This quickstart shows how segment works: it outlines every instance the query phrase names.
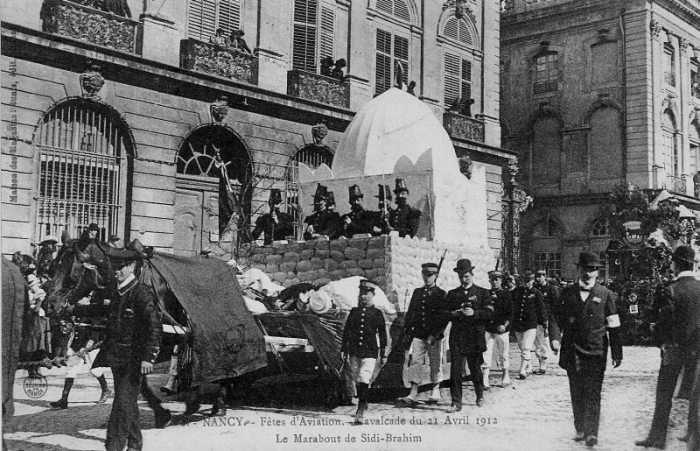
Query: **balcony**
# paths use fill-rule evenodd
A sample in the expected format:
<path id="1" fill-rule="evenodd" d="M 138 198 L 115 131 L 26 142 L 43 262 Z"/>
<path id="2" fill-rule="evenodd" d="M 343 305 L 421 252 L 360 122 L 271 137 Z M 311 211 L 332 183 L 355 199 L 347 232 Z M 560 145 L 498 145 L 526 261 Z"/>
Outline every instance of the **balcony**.
<path id="1" fill-rule="evenodd" d="M 43 31 L 60 35 L 106 47 L 130 53 L 136 53 L 136 35 L 139 22 L 114 14 L 64 0 L 46 0 L 42 7 L 41 15 Z"/>
<path id="2" fill-rule="evenodd" d="M 484 122 L 475 118 L 452 112 L 445 112 L 443 115 L 443 125 L 450 137 L 471 140 L 471 141 L 484 142 L 485 138 L 485 129 Z"/>
<path id="3" fill-rule="evenodd" d="M 257 85 L 258 81 L 258 58 L 235 49 L 229 49 L 216 46 L 196 40 L 190 39 L 181 41 L 180 64 L 182 68 L 208 74 Z"/>
<path id="4" fill-rule="evenodd" d="M 349 84 L 338 80 L 338 79 L 299 70 L 288 71 L 287 86 L 287 94 L 292 96 L 342 108 L 349 108 Z"/>

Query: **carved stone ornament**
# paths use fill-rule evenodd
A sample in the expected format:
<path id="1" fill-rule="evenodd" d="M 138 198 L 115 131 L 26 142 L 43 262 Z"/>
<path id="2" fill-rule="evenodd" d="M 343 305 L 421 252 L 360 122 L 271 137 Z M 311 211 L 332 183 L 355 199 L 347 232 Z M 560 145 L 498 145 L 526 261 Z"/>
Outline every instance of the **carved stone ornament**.
<path id="1" fill-rule="evenodd" d="M 322 141 L 326 137 L 328 133 L 328 129 L 326 125 L 322 123 L 320 123 L 312 127 L 312 134 L 313 140 L 315 145 L 321 145 Z"/>
<path id="2" fill-rule="evenodd" d="M 105 83 L 100 71 L 100 66 L 94 63 L 91 63 L 86 71 L 80 75 L 79 79 L 83 97 L 90 98 L 99 98 L 97 95 Z"/>
<path id="3" fill-rule="evenodd" d="M 683 54 L 689 53 L 690 45 L 689 40 L 683 37 L 679 37 L 679 47 L 682 55 Z"/>
<path id="4" fill-rule="evenodd" d="M 660 35 L 662 29 L 658 21 L 652 19 L 650 22 L 650 30 L 652 39 L 658 39 Z"/>
<path id="5" fill-rule="evenodd" d="M 510 176 L 510 183 L 513 184 L 519 171 L 518 163 L 517 159 L 513 158 L 509 159 L 507 164 L 508 168 L 508 172 Z"/>
<path id="6" fill-rule="evenodd" d="M 469 155 L 465 155 L 459 158 L 459 162 L 460 172 L 465 175 L 469 179 L 471 179 L 472 173 L 472 167 L 473 163 L 471 158 Z"/>
<path id="7" fill-rule="evenodd" d="M 210 107 L 210 111 L 212 122 L 220 123 L 224 120 L 227 115 L 229 111 L 228 100 L 227 96 L 222 95 L 215 101 L 211 103 Z"/>
<path id="8" fill-rule="evenodd" d="M 455 12 L 454 16 L 458 19 L 462 19 L 466 15 L 468 15 L 472 21 L 476 21 L 474 14 L 467 4 L 467 0 L 447 0 L 443 5 L 443 10 L 453 7 L 455 8 Z"/>

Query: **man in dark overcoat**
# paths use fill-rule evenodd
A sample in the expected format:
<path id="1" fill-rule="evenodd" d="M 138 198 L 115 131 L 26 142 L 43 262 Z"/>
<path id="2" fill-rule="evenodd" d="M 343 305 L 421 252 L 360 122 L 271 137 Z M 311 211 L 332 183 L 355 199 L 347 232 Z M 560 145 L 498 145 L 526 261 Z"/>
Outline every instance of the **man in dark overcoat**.
<path id="1" fill-rule="evenodd" d="M 104 360 L 111 368 L 114 380 L 114 400 L 107 428 L 106 445 L 107 451 L 122 451 L 126 446 L 128 451 L 137 451 L 142 449 L 143 443 L 139 422 L 139 410 L 137 402 L 144 376 L 153 372 L 153 366 L 160 347 L 162 331 L 161 317 L 153 295 L 135 276 L 135 270 L 141 258 L 140 254 L 132 250 L 110 248 L 108 255 L 115 273 L 117 288 L 114 298 L 110 301 L 107 323 L 107 337 L 94 366 L 100 366 L 98 360 Z"/>
<path id="2" fill-rule="evenodd" d="M 338 229 L 338 223 L 334 214 L 328 210 L 328 204 L 329 194 L 326 186 L 319 184 L 314 196 L 314 213 L 305 218 L 304 222 L 308 224 L 304 236 L 304 240 L 312 240 L 317 239 L 322 236 L 326 236 L 331 239 L 337 238 Z"/>
<path id="3" fill-rule="evenodd" d="M 399 232 L 399 237 L 412 237 L 416 235 L 420 223 L 421 211 L 412 207 L 408 203 L 408 199 L 409 191 L 403 179 L 396 178 L 396 186 L 394 191 L 397 207 L 389 212 L 389 231 L 395 230 Z"/>
<path id="4" fill-rule="evenodd" d="M 547 273 L 544 268 L 536 269 L 534 287 L 538 289 L 542 295 L 542 300 L 547 320 L 545 325 L 538 325 L 535 343 L 535 352 L 539 361 L 539 368 L 533 372 L 533 374 L 542 375 L 546 374 L 547 360 L 552 349 L 556 352 L 559 350 L 561 337 L 557 319 L 559 306 L 559 293 L 556 287 L 547 281 Z"/>
<path id="5" fill-rule="evenodd" d="M 452 323 L 449 335 L 449 342 L 451 366 L 450 372 L 452 405 L 448 412 L 454 413 L 462 410 L 462 370 L 465 358 L 471 374 L 477 399 L 476 403 L 480 408 L 484 403 L 484 394 L 483 375 L 481 367 L 483 363 L 483 353 L 486 349 L 485 333 L 487 324 L 491 321 L 494 311 L 493 304 L 488 290 L 473 284 L 474 272 L 474 267 L 469 259 L 459 259 L 454 270 L 458 274 L 461 285 L 448 292 L 440 309 L 444 319 Z"/>
<path id="6" fill-rule="evenodd" d="M 278 189 L 272 189 L 269 196 L 268 204 L 270 208 L 270 212 L 262 215 L 257 218 L 255 227 L 251 234 L 253 240 L 257 240 L 262 233 L 264 237 L 264 245 L 270 245 L 274 241 L 279 240 L 283 240 L 294 234 L 293 219 L 292 215 L 280 211 L 280 205 L 282 202 L 281 191 Z"/>
<path id="7" fill-rule="evenodd" d="M 349 187 L 349 202 L 351 206 L 351 211 L 342 216 L 342 221 L 343 235 L 349 239 L 356 234 L 361 234 L 372 233 L 375 219 L 378 213 L 365 210 L 362 204 L 364 196 L 358 185 L 353 185 Z"/>
<path id="8" fill-rule="evenodd" d="M 664 287 L 657 301 L 657 339 L 661 345 L 661 365 L 657 382 L 655 409 L 650 431 L 646 439 L 636 442 L 638 446 L 665 449 L 666 440 L 673 395 L 682 369 L 686 367 L 686 377 L 692 378 L 697 360 L 697 349 L 693 349 L 691 338 L 694 330 L 700 327 L 700 282 L 694 276 L 695 252 L 690 246 L 680 246 L 674 252 L 672 258 L 672 268 L 676 276 L 674 280 Z"/>
<path id="9" fill-rule="evenodd" d="M 560 366 L 567 371 L 576 432 L 575 441 L 585 441 L 587 446 L 592 447 L 598 443 L 602 385 L 607 362 L 608 345 L 611 349 L 613 368 L 619 367 L 622 360 L 622 348 L 620 336 L 620 323 L 614 293 L 596 282 L 599 269 L 602 265 L 597 254 L 589 252 L 580 252 L 578 263 L 578 282 L 562 291 L 563 312 L 562 337 Z"/>
<path id="10" fill-rule="evenodd" d="M 440 316 L 439 309 L 447 293 L 435 284 L 439 270 L 438 264 L 430 262 L 422 265 L 422 275 L 424 282 L 424 286 L 414 290 L 404 322 L 403 338 L 412 348 L 411 364 L 407 370 L 411 386 L 411 391 L 409 395 L 398 400 L 400 404 L 413 405 L 417 403 L 418 390 L 421 381 L 417 370 L 423 363 L 426 355 L 429 359 L 430 373 L 430 382 L 432 386 L 432 392 L 429 398 L 428 403 L 437 403 L 440 399 L 440 383 L 443 378 L 441 359 L 443 336 L 445 325 Z"/>

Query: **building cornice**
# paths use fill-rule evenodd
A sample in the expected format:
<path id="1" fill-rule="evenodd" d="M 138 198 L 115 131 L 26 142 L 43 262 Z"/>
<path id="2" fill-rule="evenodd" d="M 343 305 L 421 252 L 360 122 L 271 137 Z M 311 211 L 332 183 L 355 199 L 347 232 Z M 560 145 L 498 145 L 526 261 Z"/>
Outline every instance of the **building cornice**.
<path id="1" fill-rule="evenodd" d="M 546 195 L 540 196 L 533 194 L 535 207 L 552 207 L 594 205 L 609 202 L 609 193 L 605 192 L 606 193 L 587 193 L 579 194 L 557 195 Z"/>

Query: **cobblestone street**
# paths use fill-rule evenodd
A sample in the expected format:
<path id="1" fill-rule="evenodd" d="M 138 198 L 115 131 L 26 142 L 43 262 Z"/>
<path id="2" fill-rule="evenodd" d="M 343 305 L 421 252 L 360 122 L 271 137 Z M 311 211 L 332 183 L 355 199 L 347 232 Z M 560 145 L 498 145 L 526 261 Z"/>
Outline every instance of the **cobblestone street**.
<path id="1" fill-rule="evenodd" d="M 404 449 L 427 450 L 448 449 L 513 450 L 584 450 L 585 446 L 573 441 L 574 430 L 566 376 L 553 359 L 545 376 L 531 376 L 525 381 L 514 379 L 510 388 L 497 387 L 500 378 L 492 374 L 492 388 L 487 392 L 485 406 L 477 409 L 473 390 L 465 390 L 465 408 L 458 414 L 447 415 L 445 411 L 449 405 L 449 390 L 443 389 L 443 402 L 436 406 L 422 404 L 415 408 L 398 408 L 389 403 L 371 404 L 365 420 L 373 425 L 355 426 L 350 424 L 355 408 L 351 406 L 338 407 L 331 412 L 242 406 L 228 410 L 228 416 L 214 420 L 202 415 L 195 416 L 187 425 L 183 419 L 184 403 L 175 402 L 165 403 L 175 414 L 174 424 L 163 430 L 154 429 L 153 415 L 144 402 L 140 402 L 145 450 L 191 450 L 270 449 L 311 450 L 331 446 L 335 449 Z M 97 381 L 85 372 L 76 379 L 68 410 L 51 410 L 47 402 L 59 399 L 64 377 L 56 371 L 47 375 L 48 392 L 39 399 L 30 399 L 22 388 L 23 370 L 15 381 L 16 413 L 13 419 L 3 424 L 4 441 L 10 450 L 102 450 L 111 399 L 105 406 L 94 404 L 100 393 Z M 626 348 L 622 367 L 607 370 L 604 384 L 600 442 L 597 450 L 635 450 L 634 441 L 645 437 L 654 409 L 654 392 L 659 361 L 657 348 Z M 685 443 L 678 440 L 686 433 L 687 403 L 675 398 L 667 447 L 671 450 L 685 450 Z M 519 355 L 511 343 L 511 377 L 516 377 Z M 156 374 L 150 382 L 157 387 L 164 376 Z M 200 413 L 206 415 L 212 405 L 203 405 Z"/>

